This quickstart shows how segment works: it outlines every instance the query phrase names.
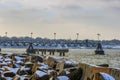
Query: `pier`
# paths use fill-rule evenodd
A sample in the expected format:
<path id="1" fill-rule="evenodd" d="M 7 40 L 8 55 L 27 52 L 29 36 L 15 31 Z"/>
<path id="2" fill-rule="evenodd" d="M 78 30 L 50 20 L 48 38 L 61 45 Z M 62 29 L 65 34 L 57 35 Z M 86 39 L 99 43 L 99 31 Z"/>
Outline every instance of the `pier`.
<path id="1" fill-rule="evenodd" d="M 64 54 L 69 52 L 69 49 L 61 48 L 35 48 L 33 47 L 33 43 L 29 43 L 29 46 L 27 50 L 25 51 L 29 54 L 37 54 L 35 53 L 40 54 L 40 51 L 42 55 L 46 54 L 47 52 L 51 55 L 56 55 L 54 54 L 59 53 L 59 56 L 64 56 L 66 55 Z"/>
<path id="2" fill-rule="evenodd" d="M 64 56 L 66 55 L 64 54 L 69 52 L 69 49 L 60 49 L 56 48 L 58 49 L 53 48 L 53 49 L 44 48 L 42 49 L 35 49 L 36 53 L 39 54 L 41 53 L 43 55 L 47 53 L 47 51 L 50 55 L 54 55 L 58 53 L 59 53 L 59 56 Z"/>

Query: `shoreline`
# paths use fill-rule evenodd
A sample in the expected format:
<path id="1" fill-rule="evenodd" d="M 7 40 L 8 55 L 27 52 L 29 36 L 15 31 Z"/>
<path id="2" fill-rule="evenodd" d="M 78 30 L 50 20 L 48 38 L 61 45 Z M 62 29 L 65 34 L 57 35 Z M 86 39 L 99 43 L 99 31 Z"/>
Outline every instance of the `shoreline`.
<path id="1" fill-rule="evenodd" d="M 120 57 L 119 59 L 120 55 L 120 50 L 116 49 L 118 50 L 110 49 L 105 49 L 105 55 L 95 55 L 94 50 L 95 49 L 70 49 L 70 50 L 67 54 L 66 52 L 66 56 L 63 57 L 62 55 L 61 57 L 56 53 L 54 56 L 50 55 L 49 56 L 49 52 L 48 54 L 47 52 L 45 56 L 58 57 L 62 58 L 66 58 L 77 62 L 78 64 L 80 62 L 85 63 L 97 65 L 102 64 L 108 64 L 111 66 L 109 67 L 116 68 L 120 68 L 120 64 L 119 66 L 120 62 Z M 2 52 L 6 52 L 19 53 L 25 53 L 25 48 L 24 50 L 22 49 L 14 49 L 16 50 L 12 49 L 6 49 Z M 42 53 L 38 54 L 41 55 L 41 54 Z"/>
<path id="2" fill-rule="evenodd" d="M 92 79 L 97 80 L 102 77 L 100 76 L 105 76 L 106 79 L 115 80 L 119 80 L 120 78 L 120 76 L 115 76 L 120 73 L 120 69 L 112 68 L 111 68 L 106 64 L 102 64 L 98 66 L 85 63 L 76 63 L 68 59 L 64 58 L 60 58 L 45 56 L 36 55 L 32 54 L 23 54 L 5 53 L 1 53 L 0 56 L 0 64 L 1 70 L 0 68 L 1 75 L 1 79 L 12 80 L 22 80 L 26 79 L 37 80 L 37 79 L 44 80 L 52 80 L 53 78 L 57 80 L 74 80 L 76 77 L 76 80 L 88 80 L 88 77 L 90 80 Z M 99 72 L 99 76 L 98 74 Z M 113 79 L 110 79 L 111 78 Z"/>

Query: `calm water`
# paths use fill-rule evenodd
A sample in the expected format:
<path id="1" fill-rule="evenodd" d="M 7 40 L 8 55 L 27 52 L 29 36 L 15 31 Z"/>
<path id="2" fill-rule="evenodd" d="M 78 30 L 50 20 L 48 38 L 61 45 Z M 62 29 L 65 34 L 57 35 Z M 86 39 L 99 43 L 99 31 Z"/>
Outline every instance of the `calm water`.
<path id="1" fill-rule="evenodd" d="M 111 68 L 112 67 L 120 68 L 120 50 L 118 49 L 106 49 L 105 51 L 105 55 L 95 55 L 94 50 L 95 49 L 71 49 L 68 54 L 67 52 L 65 57 L 61 57 L 61 58 L 65 58 L 76 61 L 77 62 L 87 63 L 92 64 L 98 65 L 101 64 L 109 64 Z M 17 54 L 21 53 L 25 53 L 25 49 L 2 49 L 2 52 L 6 52 L 19 53 Z M 59 57 L 59 54 L 55 54 L 54 56 Z M 50 56 L 48 53 L 47 56 Z"/>

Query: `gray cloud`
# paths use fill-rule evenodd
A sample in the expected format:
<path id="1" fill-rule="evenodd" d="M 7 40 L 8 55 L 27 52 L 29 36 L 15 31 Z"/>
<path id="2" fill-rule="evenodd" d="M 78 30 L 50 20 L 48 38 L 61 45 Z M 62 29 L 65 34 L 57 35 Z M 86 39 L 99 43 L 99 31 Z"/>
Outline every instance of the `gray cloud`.
<path id="1" fill-rule="evenodd" d="M 52 26 L 61 26 L 62 29 L 63 28 L 66 26 L 64 24 L 70 25 L 68 24 L 74 24 L 78 29 L 78 23 L 79 25 L 82 24 L 88 26 L 96 26 L 96 29 L 99 29 L 102 25 L 102 29 L 107 28 L 111 28 L 116 27 L 114 28 L 119 28 L 120 24 L 119 25 L 120 18 L 119 13 L 120 15 L 120 1 L 118 0 L 65 0 L 26 0 L 10 0 L 1 0 L 0 3 L 0 23 L 2 24 L 6 24 L 6 26 L 13 26 L 15 27 L 19 25 L 19 26 L 28 27 L 30 26 L 32 30 L 33 29 L 35 25 L 38 29 L 39 26 L 43 26 L 47 28 Z M 73 30 L 74 30 L 72 26 L 71 32 Z M 63 24 L 64 27 L 62 27 Z M 55 27 L 53 28 L 57 29 Z M 81 28 L 80 26 L 79 30 Z"/>

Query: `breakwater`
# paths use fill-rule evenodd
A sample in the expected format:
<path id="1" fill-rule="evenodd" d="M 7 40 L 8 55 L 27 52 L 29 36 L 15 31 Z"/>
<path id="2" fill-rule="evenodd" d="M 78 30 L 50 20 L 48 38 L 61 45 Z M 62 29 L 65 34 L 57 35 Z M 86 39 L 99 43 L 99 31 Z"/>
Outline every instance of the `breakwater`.
<path id="1" fill-rule="evenodd" d="M 99 66 L 93 65 L 82 63 L 76 63 L 68 59 L 62 58 L 51 57 L 35 55 L 25 54 L 21 54 L 5 53 L 1 53 L 0 56 L 0 75 L 1 73 L 0 79 L 5 80 L 105 80 L 104 77 L 105 76 L 108 78 L 112 78 L 107 80 L 114 80 L 112 79 L 119 80 L 120 78 L 119 73 L 120 75 L 120 71 L 119 69 L 111 68 L 107 67 L 103 65 L 104 66 Z M 105 75 L 106 73 L 108 75 Z"/>

